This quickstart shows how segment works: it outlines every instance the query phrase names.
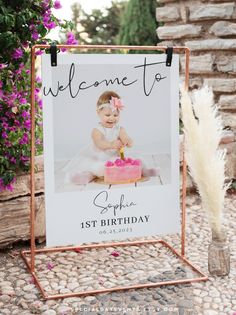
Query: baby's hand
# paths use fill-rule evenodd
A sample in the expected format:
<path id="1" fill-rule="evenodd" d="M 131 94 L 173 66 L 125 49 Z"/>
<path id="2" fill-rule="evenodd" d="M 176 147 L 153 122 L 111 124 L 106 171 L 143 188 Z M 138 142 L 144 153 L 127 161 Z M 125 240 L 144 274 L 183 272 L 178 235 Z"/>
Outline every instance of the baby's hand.
<path id="1" fill-rule="evenodd" d="M 123 145 L 128 147 L 132 147 L 133 143 L 132 139 L 128 137 L 126 137 L 122 139 L 122 141 Z"/>
<path id="2" fill-rule="evenodd" d="M 115 140 L 111 142 L 111 149 L 113 149 L 120 150 L 123 145 L 121 141 L 119 140 Z"/>

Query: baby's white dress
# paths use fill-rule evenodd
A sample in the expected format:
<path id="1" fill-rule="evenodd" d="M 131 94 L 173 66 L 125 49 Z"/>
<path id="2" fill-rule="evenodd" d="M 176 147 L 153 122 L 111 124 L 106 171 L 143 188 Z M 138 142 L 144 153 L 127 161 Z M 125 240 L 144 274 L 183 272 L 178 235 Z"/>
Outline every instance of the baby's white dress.
<path id="1" fill-rule="evenodd" d="M 71 183 L 73 177 L 80 174 L 89 173 L 94 176 L 100 177 L 104 176 L 104 166 L 107 161 L 114 158 L 119 157 L 117 150 L 113 149 L 106 150 L 102 150 L 95 146 L 92 140 L 90 144 L 80 151 L 66 164 L 62 170 L 65 174 L 64 181 L 66 183 Z M 100 124 L 96 127 L 104 136 L 104 140 L 111 142 L 118 139 L 120 131 L 120 126 L 116 125 L 111 128 L 105 128 Z"/>

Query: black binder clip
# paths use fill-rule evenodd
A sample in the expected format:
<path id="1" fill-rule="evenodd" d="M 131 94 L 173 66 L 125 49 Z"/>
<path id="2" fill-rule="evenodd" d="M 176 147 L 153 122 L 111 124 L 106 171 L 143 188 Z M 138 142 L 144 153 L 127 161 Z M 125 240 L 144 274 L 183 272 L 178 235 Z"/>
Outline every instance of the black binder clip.
<path id="1" fill-rule="evenodd" d="M 51 61 L 51 66 L 53 67 L 57 66 L 57 47 L 55 43 L 52 43 L 50 47 Z"/>
<path id="2" fill-rule="evenodd" d="M 172 62 L 173 51 L 173 47 L 167 47 L 166 52 L 167 56 L 166 61 L 166 66 L 169 67 L 171 66 Z"/>

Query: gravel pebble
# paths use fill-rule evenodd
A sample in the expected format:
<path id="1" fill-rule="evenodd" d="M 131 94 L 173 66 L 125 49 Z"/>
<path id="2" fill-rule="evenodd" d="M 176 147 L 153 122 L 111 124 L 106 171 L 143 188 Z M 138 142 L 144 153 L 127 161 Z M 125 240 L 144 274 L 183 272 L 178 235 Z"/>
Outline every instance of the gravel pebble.
<path id="1" fill-rule="evenodd" d="M 10 301 L 10 299 L 11 299 L 9 295 L 3 294 L 4 295 L 0 296 L 0 301 L 4 303 L 6 303 Z"/>
<path id="2" fill-rule="evenodd" d="M 47 310 L 46 311 L 41 314 L 43 315 L 56 315 L 56 311 L 51 309 Z"/>
<path id="3" fill-rule="evenodd" d="M 57 309 L 57 314 L 60 315 L 70 314 L 72 310 L 71 307 L 66 306 L 62 305 L 63 306 L 59 306 Z"/>

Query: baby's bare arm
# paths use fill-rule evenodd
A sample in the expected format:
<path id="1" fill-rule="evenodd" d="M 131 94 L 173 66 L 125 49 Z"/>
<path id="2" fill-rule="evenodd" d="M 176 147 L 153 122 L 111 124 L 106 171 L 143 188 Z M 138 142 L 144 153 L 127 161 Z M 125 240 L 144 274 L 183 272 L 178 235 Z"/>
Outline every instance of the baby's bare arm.
<path id="1" fill-rule="evenodd" d="M 124 146 L 132 147 L 133 143 L 133 141 L 127 134 L 124 128 L 122 127 L 121 126 L 120 131 L 119 137 L 121 141 Z"/>
<path id="2" fill-rule="evenodd" d="M 95 145 L 97 147 L 100 149 L 104 150 L 111 149 L 111 144 L 110 142 L 105 140 L 103 135 L 99 130 L 95 129 L 93 129 L 92 134 L 92 138 Z"/>
<path id="3" fill-rule="evenodd" d="M 117 140 L 110 142 L 104 139 L 104 135 L 97 129 L 95 127 L 92 132 L 92 138 L 95 145 L 97 147 L 102 150 L 117 149 L 119 149 L 121 146 L 121 144 L 119 140 Z"/>

